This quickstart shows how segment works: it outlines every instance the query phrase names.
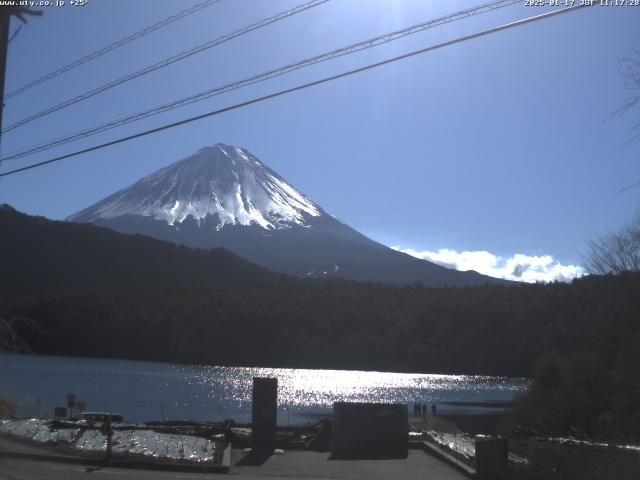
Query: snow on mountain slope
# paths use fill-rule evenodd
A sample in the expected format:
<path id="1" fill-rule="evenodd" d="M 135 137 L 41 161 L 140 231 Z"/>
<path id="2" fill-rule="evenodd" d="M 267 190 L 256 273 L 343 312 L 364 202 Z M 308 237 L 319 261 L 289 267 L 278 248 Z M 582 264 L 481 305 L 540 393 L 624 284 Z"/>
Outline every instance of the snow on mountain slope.
<path id="1" fill-rule="evenodd" d="M 206 147 L 186 158 L 157 171 L 89 208 L 70 216 L 67 220 L 91 222 L 101 219 L 109 219 L 125 215 L 139 215 L 164 221 L 171 225 L 180 224 L 191 215 L 198 222 L 209 216 L 217 216 L 217 231 L 227 225 L 257 225 L 265 229 L 281 229 L 296 225 L 305 226 L 308 218 L 327 214 L 320 208 L 246 150 L 218 143 L 212 147 Z"/>
<path id="2" fill-rule="evenodd" d="M 206 147 L 186 158 L 157 171 L 68 218 L 74 222 L 91 223 L 129 234 L 142 234 L 190 247 L 207 248 L 223 247 L 259 265 L 295 276 L 338 276 L 355 280 L 378 281 L 403 284 L 419 281 L 427 285 L 477 285 L 489 281 L 503 283 L 474 272 L 459 272 L 395 251 L 368 238 L 326 212 L 245 149 L 218 143 L 212 147 Z"/>

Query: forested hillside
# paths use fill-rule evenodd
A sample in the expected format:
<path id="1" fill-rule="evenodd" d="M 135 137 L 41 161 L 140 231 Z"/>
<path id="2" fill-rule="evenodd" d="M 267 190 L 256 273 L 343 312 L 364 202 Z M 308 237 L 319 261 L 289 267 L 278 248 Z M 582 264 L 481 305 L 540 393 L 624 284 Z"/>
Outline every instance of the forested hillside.
<path id="1" fill-rule="evenodd" d="M 0 277 L 0 291 L 33 291 L 46 288 L 65 289 L 88 289 L 92 288 L 123 289 L 153 286 L 179 286 L 218 283 L 242 285 L 284 281 L 286 277 L 255 265 L 223 249 L 206 250 L 192 249 L 140 235 L 124 235 L 105 228 L 99 228 L 92 225 L 55 221 L 23 214 L 7 205 L 0 205 L 0 263 L 2 270 Z"/>
<path id="2" fill-rule="evenodd" d="M 169 361 L 243 365 L 277 365 L 281 366 L 372 369 L 530 376 L 535 359 L 545 351 L 567 352 L 602 357 L 606 365 L 615 362 L 622 345 L 637 345 L 640 314 L 640 278 L 637 274 L 612 277 L 586 278 L 570 284 L 476 287 L 441 289 L 390 286 L 340 281 L 291 281 L 274 286 L 215 285 L 186 288 L 152 288 L 111 291 L 62 292 L 54 291 L 0 296 L 4 310 L 36 320 L 49 334 L 45 335 L 20 334 L 39 353 L 146 358 Z"/>

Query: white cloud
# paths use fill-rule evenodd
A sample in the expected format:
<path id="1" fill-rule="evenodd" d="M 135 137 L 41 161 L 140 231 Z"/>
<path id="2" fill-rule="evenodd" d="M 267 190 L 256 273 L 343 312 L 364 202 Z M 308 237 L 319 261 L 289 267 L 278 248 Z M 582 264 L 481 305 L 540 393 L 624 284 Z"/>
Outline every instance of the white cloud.
<path id="1" fill-rule="evenodd" d="M 393 245 L 391 248 L 418 258 L 430 261 L 443 266 L 463 271 L 474 270 L 480 273 L 494 277 L 517 281 L 530 282 L 528 283 L 558 281 L 567 282 L 586 273 L 582 267 L 575 265 L 564 265 L 556 261 L 551 255 L 534 256 L 518 253 L 508 257 L 500 257 L 486 251 L 459 251 L 448 249 L 440 249 L 436 251 L 419 251 L 408 248 L 401 248 Z"/>

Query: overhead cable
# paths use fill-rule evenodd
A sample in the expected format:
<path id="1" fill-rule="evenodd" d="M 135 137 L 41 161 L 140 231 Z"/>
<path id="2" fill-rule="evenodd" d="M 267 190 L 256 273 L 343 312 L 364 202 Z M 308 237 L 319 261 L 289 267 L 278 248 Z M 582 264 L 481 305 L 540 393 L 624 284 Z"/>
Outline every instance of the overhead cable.
<path id="1" fill-rule="evenodd" d="M 523 19 L 492 28 L 408 53 L 317 80 L 229 106 L 158 127 L 120 138 L 43 161 L 5 172 L 0 173 L 0 178 L 53 163 L 125 142 L 214 116 L 288 94 L 376 68 L 438 49 L 457 44 L 477 38 L 530 23 L 595 5 L 593 4 L 585 3 L 571 7 L 568 7 Z"/>
<path id="2" fill-rule="evenodd" d="M 29 147 L 0 158 L 1 161 L 21 158 L 71 142 L 110 130 L 155 115 L 191 104 L 247 86 L 262 82 L 304 68 L 363 50 L 372 48 L 438 26 L 504 7 L 520 3 L 520 0 L 501 0 L 481 5 L 378 36 L 353 44 L 308 58 L 241 80 L 225 84 L 205 91 L 108 122 L 64 136 L 54 140 Z"/>
<path id="3" fill-rule="evenodd" d="M 202 10 L 212 5 L 220 2 L 222 0 L 206 0 L 189 8 L 162 20 L 144 29 L 123 38 L 53 71 L 17 88 L 5 95 L 5 100 L 20 94 L 34 87 L 82 65 L 103 55 L 149 34 L 176 21 Z"/>
<path id="4" fill-rule="evenodd" d="M 212 40 L 175 55 L 142 69 L 119 78 L 39 112 L 29 116 L 10 125 L 3 129 L 2 133 L 8 132 L 35 120 L 90 98 L 132 80 L 143 76 L 216 46 L 253 31 L 259 29 L 325 3 L 331 0 L 313 0 L 280 13 Z"/>

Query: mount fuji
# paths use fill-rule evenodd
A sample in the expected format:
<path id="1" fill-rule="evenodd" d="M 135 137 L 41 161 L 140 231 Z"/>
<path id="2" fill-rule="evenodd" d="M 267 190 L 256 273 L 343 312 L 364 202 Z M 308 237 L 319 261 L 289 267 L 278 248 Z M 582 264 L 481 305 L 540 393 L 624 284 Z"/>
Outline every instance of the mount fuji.
<path id="1" fill-rule="evenodd" d="M 320 277 L 333 276 L 351 279 L 403 284 L 419 281 L 428 286 L 455 286 L 505 282 L 473 271 L 463 272 L 450 269 L 397 252 L 366 237 L 328 213 L 245 149 L 218 143 L 211 147 L 206 147 L 187 157 L 149 175 L 87 208 L 68 217 L 68 221 L 94 224 L 129 234 L 142 234 L 192 247 L 205 248 L 223 247 L 257 264 L 299 277 Z"/>

